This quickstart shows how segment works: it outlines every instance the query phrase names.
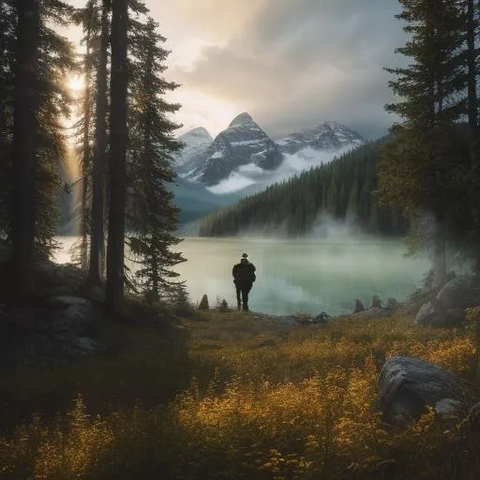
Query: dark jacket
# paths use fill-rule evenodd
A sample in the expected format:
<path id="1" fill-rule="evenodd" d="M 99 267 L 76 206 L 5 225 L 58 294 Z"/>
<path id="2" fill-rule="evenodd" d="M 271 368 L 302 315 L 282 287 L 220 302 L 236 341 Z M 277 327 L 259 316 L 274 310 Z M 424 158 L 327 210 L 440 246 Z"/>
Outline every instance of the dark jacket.
<path id="1" fill-rule="evenodd" d="M 234 280 L 235 285 L 242 285 L 249 284 L 253 283 L 256 279 L 255 270 L 256 270 L 255 266 L 251 263 L 247 261 L 243 261 L 233 266 L 232 273 Z"/>

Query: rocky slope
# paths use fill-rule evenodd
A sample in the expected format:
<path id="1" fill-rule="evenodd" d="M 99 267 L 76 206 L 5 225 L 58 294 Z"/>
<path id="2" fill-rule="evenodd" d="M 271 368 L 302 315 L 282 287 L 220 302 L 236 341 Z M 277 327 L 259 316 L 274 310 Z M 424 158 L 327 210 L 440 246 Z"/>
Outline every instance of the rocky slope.
<path id="1" fill-rule="evenodd" d="M 213 141 L 212 137 L 206 129 L 202 127 L 198 127 L 180 136 L 179 139 L 184 145 L 183 149 L 174 157 L 175 161 L 175 169 L 180 174 L 188 173 L 190 171 L 198 167 L 199 163 L 203 162 L 203 156 Z"/>
<path id="2" fill-rule="evenodd" d="M 216 185 L 227 178 L 240 167 L 248 165 L 253 169 L 268 170 L 273 170 L 279 166 L 283 158 L 278 147 L 259 126 L 248 113 L 242 113 L 233 120 L 227 129 L 221 132 L 203 155 L 203 161 L 185 177 L 191 180 L 200 182 L 208 186 Z"/>

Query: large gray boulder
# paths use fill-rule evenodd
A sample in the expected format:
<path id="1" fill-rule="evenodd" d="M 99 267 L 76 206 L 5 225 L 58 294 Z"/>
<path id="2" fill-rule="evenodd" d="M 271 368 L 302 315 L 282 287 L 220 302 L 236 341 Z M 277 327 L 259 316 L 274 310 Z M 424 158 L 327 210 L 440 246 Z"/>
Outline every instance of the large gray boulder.
<path id="1" fill-rule="evenodd" d="M 380 405 L 384 415 L 384 419 L 387 423 L 397 425 L 407 424 L 418 419 L 426 410 L 430 405 L 440 417 L 451 419 L 460 415 L 460 411 L 466 399 L 467 395 L 460 379 L 454 374 L 442 368 L 416 358 L 400 356 L 394 356 L 385 363 L 380 373 L 378 383 Z"/>
<path id="2" fill-rule="evenodd" d="M 445 327 L 457 327 L 461 325 L 465 318 L 465 308 L 472 305 L 472 301 L 474 301 L 474 297 L 472 297 L 472 281 L 469 277 L 461 276 L 454 278 L 446 283 L 440 290 L 435 298 L 423 304 L 417 313 L 414 320 L 414 325 L 424 326 Z"/>
<path id="3" fill-rule="evenodd" d="M 91 301 L 81 297 L 69 296 L 59 296 L 48 299 L 47 305 L 52 308 L 51 319 L 54 332 L 78 336 L 89 335 L 92 331 L 95 325 L 94 316 L 94 309 Z"/>
<path id="4" fill-rule="evenodd" d="M 437 318 L 435 306 L 432 301 L 428 301 L 422 305 L 420 309 L 417 313 L 414 320 L 414 325 L 418 325 L 422 326 L 435 324 Z"/>
<path id="5" fill-rule="evenodd" d="M 454 309 L 464 309 L 470 306 L 470 294 L 472 283 L 471 278 L 464 276 L 458 276 L 449 281 L 441 288 L 436 297 L 436 303 L 442 308 L 447 310 Z"/>

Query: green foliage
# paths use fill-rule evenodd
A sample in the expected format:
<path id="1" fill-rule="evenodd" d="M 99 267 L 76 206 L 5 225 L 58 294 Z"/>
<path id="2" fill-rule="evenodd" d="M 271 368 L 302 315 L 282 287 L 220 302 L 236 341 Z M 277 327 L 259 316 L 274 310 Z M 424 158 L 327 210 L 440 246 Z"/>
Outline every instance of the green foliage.
<path id="1" fill-rule="evenodd" d="M 380 146 L 385 142 L 381 140 L 363 146 L 343 155 L 329 163 L 302 173 L 297 177 L 269 187 L 263 192 L 242 200 L 238 204 L 222 209 L 203 220 L 200 227 L 200 236 L 213 236 L 232 235 L 242 232 L 282 233 L 291 236 L 308 234 L 315 227 L 321 226 L 323 215 L 339 220 L 351 219 L 365 230 L 372 233 L 387 235 L 405 233 L 406 223 L 398 214 L 395 208 L 377 209 L 373 195 L 377 182 L 377 164 Z"/>
<path id="2" fill-rule="evenodd" d="M 54 25 L 65 25 L 68 21 L 73 9 L 64 2 L 54 0 L 41 1 L 40 18 L 39 61 L 34 87 L 37 103 L 37 129 L 34 140 L 34 148 L 37 160 L 35 178 L 35 201 L 36 205 L 35 220 L 36 228 L 35 237 L 37 254 L 46 258 L 54 245 L 53 238 L 56 232 L 56 222 L 58 215 L 57 199 L 61 186 L 58 170 L 64 159 L 65 153 L 65 134 L 61 123 L 62 117 L 69 116 L 71 100 L 65 81 L 67 76 L 75 67 L 73 48 L 69 41 L 56 32 Z M 0 211 L 0 231 L 2 236 L 8 236 L 10 229 L 8 218 L 11 206 L 9 196 L 11 189 L 11 152 L 13 120 L 13 92 L 15 61 L 17 10 L 16 2 L 1 0 L 0 7 L 2 13 L 0 23 L 0 49 L 2 53 L 0 63 L 0 180 L 1 184 Z"/>
<path id="3" fill-rule="evenodd" d="M 158 298 L 168 299 L 179 285 L 175 278 L 179 275 L 170 268 L 185 260 L 180 253 L 172 251 L 171 247 L 178 244 L 181 240 L 175 237 L 178 210 L 173 201 L 173 194 L 167 190 L 165 184 L 173 181 L 172 154 L 180 149 L 181 145 L 174 137 L 174 132 L 179 126 L 167 118 L 168 114 L 176 112 L 180 106 L 173 104 L 169 104 L 164 97 L 166 93 L 175 89 L 177 85 L 164 79 L 162 74 L 166 68 L 164 62 L 169 53 L 159 45 L 166 40 L 157 33 L 158 26 L 150 17 L 145 23 L 135 22 L 135 40 L 130 42 L 130 87 L 129 118 L 130 144 L 128 170 L 129 190 L 128 224 L 132 232 L 127 240 L 131 252 L 136 256 L 141 266 L 136 273 L 136 279 L 142 289 L 150 292 Z"/>
<path id="4" fill-rule="evenodd" d="M 467 233 L 471 229 L 472 217 L 470 192 L 471 174 L 472 133 L 467 126 L 458 122 L 465 118 L 471 107 L 467 88 L 471 74 L 468 61 L 471 53 L 467 47 L 467 2 L 440 0 L 433 9 L 431 0 L 399 0 L 404 10 L 396 17 L 406 22 L 404 29 L 410 37 L 404 46 L 396 51 L 409 58 L 409 66 L 402 68 L 386 68 L 395 78 L 388 84 L 399 100 L 386 106 L 387 111 L 398 114 L 402 119 L 402 123 L 393 126 L 391 140 L 383 147 L 379 164 L 379 197 L 383 205 L 397 206 L 410 221 L 413 230 L 410 245 L 414 249 L 427 249 L 434 252 L 434 283 L 437 287 L 443 283 L 446 270 L 445 265 L 445 246 L 447 241 L 454 242 L 463 249 L 472 250 Z"/>

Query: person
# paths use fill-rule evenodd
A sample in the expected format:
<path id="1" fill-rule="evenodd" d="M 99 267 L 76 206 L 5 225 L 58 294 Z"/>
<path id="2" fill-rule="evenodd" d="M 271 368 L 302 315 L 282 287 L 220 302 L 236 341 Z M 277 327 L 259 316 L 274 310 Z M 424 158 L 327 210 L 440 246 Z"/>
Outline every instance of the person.
<path id="1" fill-rule="evenodd" d="M 236 287 L 237 303 L 238 309 L 242 309 L 248 312 L 248 296 L 251 289 L 256 278 L 255 272 L 256 270 L 255 266 L 247 260 L 248 254 L 243 253 L 240 263 L 234 264 L 232 271 L 233 281 Z"/>

